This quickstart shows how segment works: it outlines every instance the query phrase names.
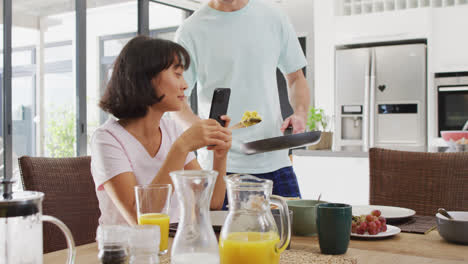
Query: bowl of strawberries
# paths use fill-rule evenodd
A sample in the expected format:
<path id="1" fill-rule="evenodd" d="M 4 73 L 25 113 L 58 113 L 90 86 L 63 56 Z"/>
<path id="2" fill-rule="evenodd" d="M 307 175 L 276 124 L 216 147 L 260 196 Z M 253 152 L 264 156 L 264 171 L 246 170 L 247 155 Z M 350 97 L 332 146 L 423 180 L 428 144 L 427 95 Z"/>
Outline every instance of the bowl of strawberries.
<path id="1" fill-rule="evenodd" d="M 381 211 L 376 209 L 369 214 L 364 214 L 357 216 L 352 215 L 352 226 L 351 235 L 352 237 L 373 238 L 378 238 L 392 236 L 397 234 L 402 231 L 397 227 L 387 224 L 386 218 L 382 215 Z"/>

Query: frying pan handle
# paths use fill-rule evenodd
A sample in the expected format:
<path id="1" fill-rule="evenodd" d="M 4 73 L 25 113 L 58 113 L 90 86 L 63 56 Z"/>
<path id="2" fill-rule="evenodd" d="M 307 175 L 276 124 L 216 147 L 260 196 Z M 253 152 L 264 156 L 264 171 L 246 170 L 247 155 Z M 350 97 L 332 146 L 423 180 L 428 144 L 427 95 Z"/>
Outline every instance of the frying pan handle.
<path id="1" fill-rule="evenodd" d="M 233 152 L 245 154 L 244 153 L 242 150 L 242 142 L 240 140 L 232 139 L 231 147 L 231 151 Z"/>
<path id="2" fill-rule="evenodd" d="M 293 127 L 294 126 L 290 125 L 284 130 L 284 134 L 285 136 L 287 135 L 291 135 L 293 131 Z"/>

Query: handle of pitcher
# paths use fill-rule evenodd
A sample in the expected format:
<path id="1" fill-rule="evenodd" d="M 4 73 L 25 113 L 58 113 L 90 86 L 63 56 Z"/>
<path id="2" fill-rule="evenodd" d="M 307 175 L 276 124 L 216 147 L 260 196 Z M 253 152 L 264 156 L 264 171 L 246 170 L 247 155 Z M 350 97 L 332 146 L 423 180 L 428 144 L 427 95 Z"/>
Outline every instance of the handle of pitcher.
<path id="1" fill-rule="evenodd" d="M 280 235 L 281 235 L 280 241 L 280 245 L 276 248 L 280 253 L 284 251 L 287 247 L 290 241 L 291 237 L 291 229 L 288 205 L 287 205 L 285 200 L 281 197 L 280 196 L 272 195 L 270 198 L 271 203 L 275 205 L 279 208 L 280 213 L 281 229 Z"/>
<path id="2" fill-rule="evenodd" d="M 74 240 L 72 234 L 70 230 L 63 222 L 56 218 L 51 216 L 45 215 L 43 215 L 42 218 L 43 221 L 52 223 L 59 227 L 60 229 L 64 234 L 66 238 L 68 250 L 68 253 L 67 264 L 74 264 L 76 252 Z"/>

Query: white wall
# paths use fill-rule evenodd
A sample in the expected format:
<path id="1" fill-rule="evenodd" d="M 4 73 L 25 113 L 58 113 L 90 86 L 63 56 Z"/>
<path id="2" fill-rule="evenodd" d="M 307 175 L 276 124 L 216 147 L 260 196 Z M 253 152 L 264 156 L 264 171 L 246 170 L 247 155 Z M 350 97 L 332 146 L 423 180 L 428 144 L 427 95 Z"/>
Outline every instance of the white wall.
<path id="1" fill-rule="evenodd" d="M 311 93 L 311 106 L 314 102 L 313 94 L 314 96 L 314 30 L 314 20 L 313 16 L 314 8 L 314 4 L 312 0 L 270 0 L 272 3 L 285 12 L 288 16 L 296 31 L 299 36 L 306 36 L 306 50 L 307 60 L 308 64 L 306 73 L 309 86 Z"/>
<path id="2" fill-rule="evenodd" d="M 335 30 L 334 7 L 334 1 L 326 0 L 314 0 L 314 31 L 315 47 L 314 51 L 315 55 L 315 60 L 314 64 L 315 72 L 315 106 L 324 109 L 327 115 L 333 114 L 334 110 L 334 46 Z"/>

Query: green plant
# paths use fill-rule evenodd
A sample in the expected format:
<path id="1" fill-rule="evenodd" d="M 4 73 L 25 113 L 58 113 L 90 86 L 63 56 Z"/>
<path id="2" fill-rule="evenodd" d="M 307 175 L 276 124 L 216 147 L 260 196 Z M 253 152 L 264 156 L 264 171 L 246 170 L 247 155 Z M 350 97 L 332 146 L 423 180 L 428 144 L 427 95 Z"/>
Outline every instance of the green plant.
<path id="1" fill-rule="evenodd" d="M 321 126 L 322 130 L 326 130 L 328 125 L 328 117 L 324 115 L 324 110 L 320 108 L 318 108 L 310 107 L 308 115 L 307 125 L 309 129 L 309 131 L 314 131 L 319 130 L 319 126 Z"/>
<path id="2" fill-rule="evenodd" d="M 47 129 L 46 150 L 51 157 L 73 157 L 75 154 L 75 144 L 76 140 L 75 131 L 75 123 L 76 119 L 74 111 L 69 107 L 65 107 L 61 106 L 54 109 L 48 116 Z"/>

